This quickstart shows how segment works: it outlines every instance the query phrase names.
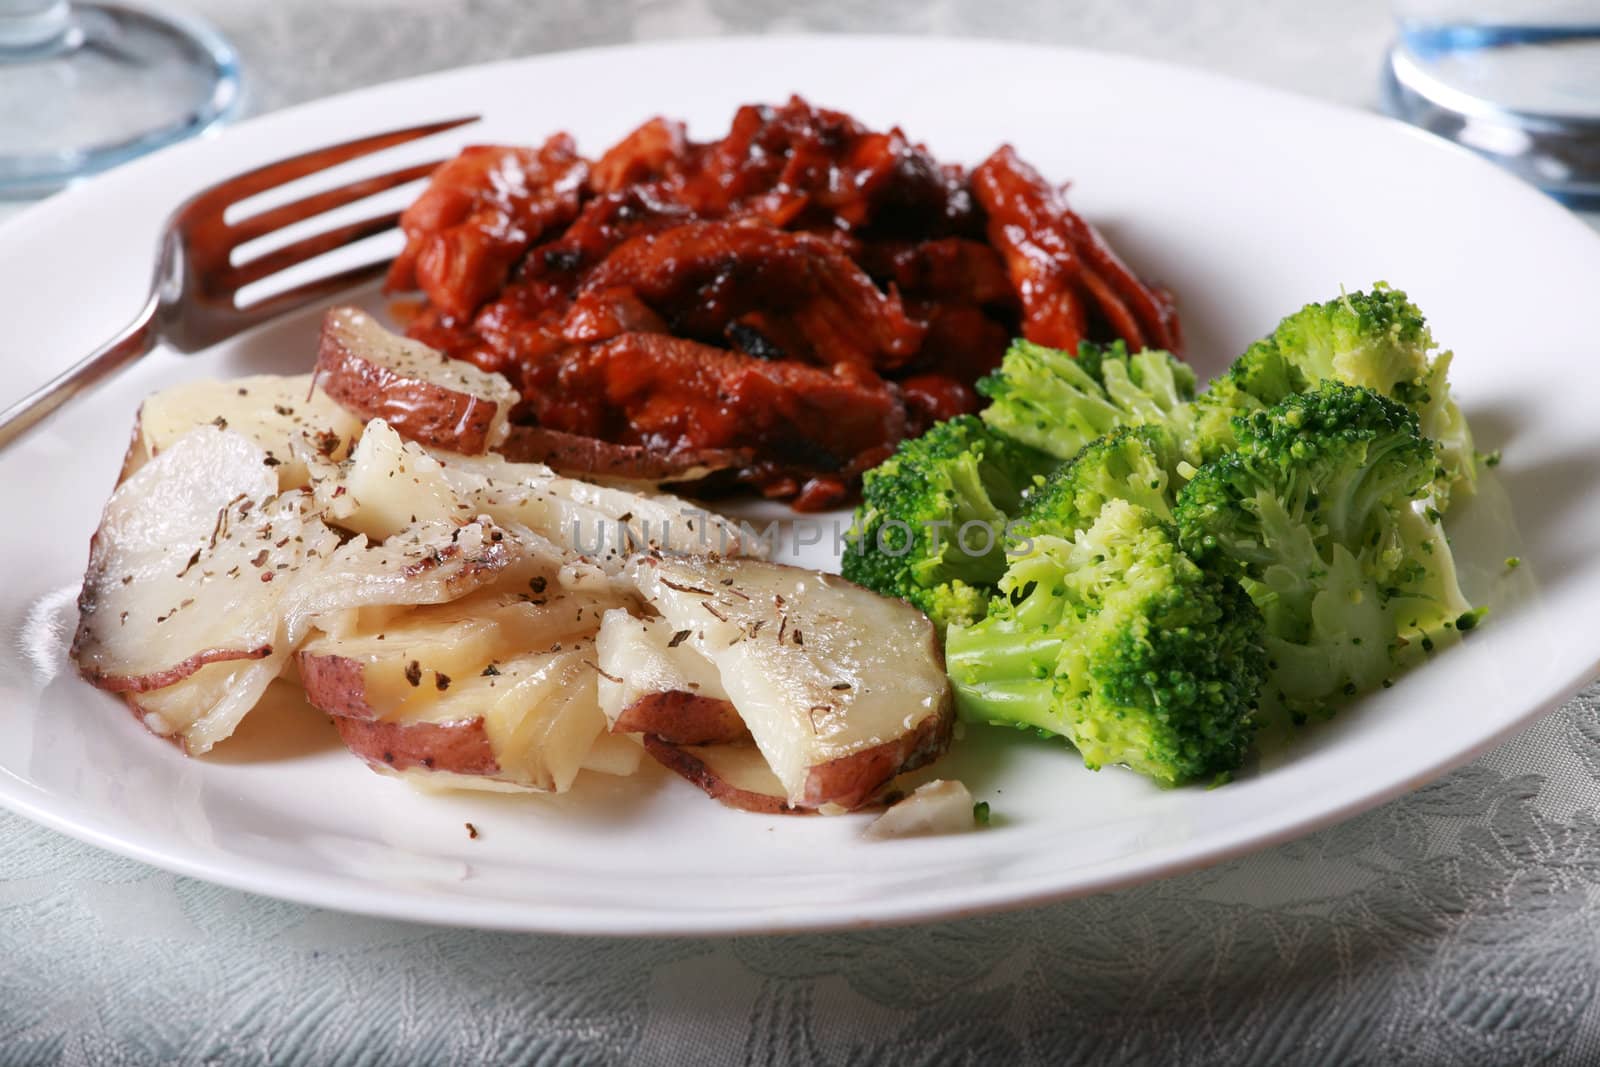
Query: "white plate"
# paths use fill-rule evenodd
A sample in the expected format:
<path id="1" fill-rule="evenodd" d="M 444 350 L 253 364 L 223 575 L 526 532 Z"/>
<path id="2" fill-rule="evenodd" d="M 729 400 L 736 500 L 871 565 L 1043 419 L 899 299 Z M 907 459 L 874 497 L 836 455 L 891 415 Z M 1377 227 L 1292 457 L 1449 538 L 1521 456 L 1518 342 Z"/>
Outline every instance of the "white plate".
<path id="1" fill-rule="evenodd" d="M 966 779 L 996 812 L 988 831 L 951 838 L 872 844 L 859 839 L 865 817 L 786 819 L 731 813 L 664 773 L 553 798 L 426 797 L 367 771 L 317 720 L 255 721 L 211 758 L 191 761 L 142 732 L 116 701 L 76 680 L 63 657 L 88 538 L 113 479 L 139 397 L 181 379 L 306 368 L 313 356 L 315 315 L 299 315 L 193 359 L 160 352 L 0 456 L 5 518 L 0 593 L 0 803 L 74 836 L 157 865 L 235 887 L 350 911 L 476 926 L 615 934 L 771 931 L 929 919 L 1095 891 L 1200 865 L 1309 831 L 1409 789 L 1468 758 L 1570 693 L 1598 669 L 1600 585 L 1600 351 L 1593 308 L 1600 281 L 1600 240 L 1559 206 L 1463 153 L 1387 121 L 1200 74 L 1128 59 L 1014 45 L 826 37 L 686 43 L 562 55 L 420 78 L 270 116 L 142 162 L 37 207 L 0 230 L 5 391 L 20 391 L 90 348 L 136 309 L 161 217 L 189 191 L 255 164 L 373 130 L 482 110 L 488 118 L 470 137 L 527 142 L 566 128 L 592 153 L 653 113 L 687 117 L 699 137 L 719 135 L 737 104 L 800 92 L 878 126 L 898 123 L 944 158 L 974 162 L 1005 140 L 1052 178 L 1073 180 L 1072 198 L 1140 269 L 1177 290 L 1196 362 L 1210 372 L 1301 303 L 1384 278 L 1410 290 L 1457 356 L 1454 381 L 1484 448 L 1505 447 L 1499 482 L 1453 525 L 1471 585 L 1498 609 L 1472 639 L 1222 788 L 1163 791 L 1122 770 L 1088 773 L 1069 750 L 995 730 L 973 729 L 941 770 Z M 1515 551 L 1527 563 L 1508 580 L 1501 561 Z"/>

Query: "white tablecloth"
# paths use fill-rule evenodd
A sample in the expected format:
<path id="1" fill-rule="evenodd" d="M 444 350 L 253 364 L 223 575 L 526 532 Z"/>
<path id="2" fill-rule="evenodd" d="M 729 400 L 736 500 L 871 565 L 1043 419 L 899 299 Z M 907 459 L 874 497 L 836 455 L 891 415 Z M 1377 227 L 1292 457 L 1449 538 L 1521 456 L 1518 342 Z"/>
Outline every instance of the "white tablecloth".
<path id="1" fill-rule="evenodd" d="M 820 1063 L 840 1065 L 1029 1062 L 1600 1063 L 1600 686 L 1468 767 L 1391 805 L 1304 840 L 1184 878 L 1025 912 L 897 931 L 729 940 L 595 940 L 476 933 L 354 918 L 213 887 L 113 857 L 4 814 L 0 822 L 0 1064 L 65 1063 Z M 1390 15 L 1380 0 L 1263 5 L 1246 1 L 959 0 L 592 0 L 205 0 L 189 6 L 219 24 L 243 51 L 255 112 L 423 70 L 588 44 L 732 32 L 861 30 L 1012 37 L 1114 49 L 1200 65 L 1361 106 L 1371 106 Z"/>

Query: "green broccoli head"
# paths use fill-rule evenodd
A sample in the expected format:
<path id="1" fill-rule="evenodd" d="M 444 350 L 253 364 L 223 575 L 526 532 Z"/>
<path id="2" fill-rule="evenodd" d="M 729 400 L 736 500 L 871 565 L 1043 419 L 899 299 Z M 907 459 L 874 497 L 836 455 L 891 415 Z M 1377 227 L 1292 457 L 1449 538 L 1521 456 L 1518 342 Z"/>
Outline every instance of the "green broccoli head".
<path id="1" fill-rule="evenodd" d="M 1473 436 L 1464 414 L 1453 398 L 1448 381 L 1448 370 L 1454 358 L 1451 351 L 1445 350 L 1434 357 L 1425 376 L 1417 381 L 1397 388 L 1396 397 L 1409 405 L 1417 413 L 1421 432 L 1436 444 L 1439 462 L 1433 489 L 1433 504 L 1439 512 L 1447 511 L 1453 498 L 1459 496 L 1470 496 L 1475 492 L 1479 470 Z"/>
<path id="2" fill-rule="evenodd" d="M 1446 376 L 1451 354 L 1429 355 L 1435 344 L 1423 315 L 1404 293 L 1380 283 L 1369 291 L 1346 294 L 1324 303 L 1311 304 L 1282 320 L 1272 335 L 1250 346 L 1211 390 L 1211 405 L 1236 415 L 1277 404 L 1291 394 L 1304 392 L 1327 380 L 1365 388 L 1405 404 L 1418 416 L 1421 435 L 1437 443 L 1439 469 L 1433 484 L 1436 506 L 1443 511 L 1452 491 L 1471 491 L 1477 478 L 1470 428 L 1450 395 Z"/>
<path id="3" fill-rule="evenodd" d="M 1199 467 L 1232 451 L 1238 446 L 1233 421 L 1241 416 L 1266 409 L 1267 405 L 1243 388 L 1227 373 L 1211 382 L 1206 391 L 1200 394 L 1191 405 L 1192 416 L 1191 431 L 1187 439 L 1180 442 L 1185 460 L 1191 467 Z"/>
<path id="4" fill-rule="evenodd" d="M 1084 445 L 1121 426 L 1161 425 L 1186 438 L 1196 381 L 1193 370 L 1165 351 L 1145 350 L 1130 355 L 1121 341 L 1105 346 L 1084 342 L 1076 355 L 1018 339 L 1011 347 L 997 370 L 978 382 L 978 390 L 992 402 L 981 415 L 998 432 L 1063 460 L 1072 459 Z"/>
<path id="5" fill-rule="evenodd" d="M 947 660 L 960 712 L 967 720 L 1040 729 L 1072 741 L 1090 768 L 1121 763 L 1168 786 L 1230 772 L 1241 763 L 1253 734 L 1250 712 L 1265 670 L 1260 615 L 1233 580 L 1205 573 L 1179 548 L 1176 530 L 1150 510 L 1123 500 L 1110 500 L 1089 527 L 1069 538 L 1042 534 L 1007 570 L 985 620 L 949 628 Z"/>
<path id="6" fill-rule="evenodd" d="M 904 598 L 925 611 L 941 628 L 952 620 L 980 617 L 1005 566 L 1005 529 L 1008 516 L 1019 510 L 1024 496 L 1055 465 L 1051 458 L 996 434 L 975 416 L 964 416 L 936 425 L 920 437 L 903 441 L 894 455 L 864 476 L 863 502 L 857 510 L 841 566 L 845 577 L 887 595 Z"/>
<path id="7" fill-rule="evenodd" d="M 1322 527 L 1331 540 L 1348 545 L 1361 545 L 1381 524 L 1390 521 L 1389 511 L 1392 504 L 1408 502 L 1423 489 L 1433 472 L 1433 449 L 1418 433 L 1416 417 L 1403 406 L 1369 390 L 1330 382 L 1312 392 L 1289 395 L 1273 408 L 1238 418 L 1234 423 L 1239 452 L 1248 457 L 1245 463 L 1273 464 L 1280 468 L 1275 480 L 1286 488 L 1297 506 L 1310 508 L 1315 514 L 1302 517 L 1307 524 Z"/>
<path id="8" fill-rule="evenodd" d="M 1339 703 L 1390 678 L 1416 648 L 1434 646 L 1468 607 L 1455 582 L 1450 553 L 1436 522 L 1420 513 L 1412 500 L 1426 490 L 1435 471 L 1433 445 L 1418 434 L 1416 417 L 1408 408 L 1369 390 L 1329 381 L 1306 393 L 1291 394 L 1272 408 L 1235 419 L 1238 449 L 1204 466 L 1180 493 L 1175 513 L 1182 545 L 1206 568 L 1236 576 L 1260 609 L 1265 622 L 1271 669 L 1263 703 L 1285 707 L 1294 718 L 1331 712 Z"/>
<path id="9" fill-rule="evenodd" d="M 1427 372 L 1432 338 L 1423 316 L 1404 294 L 1381 283 L 1368 292 L 1345 294 L 1324 303 L 1310 304 L 1283 319 L 1271 335 L 1251 345 L 1228 370 L 1227 377 L 1236 387 L 1270 407 L 1294 392 L 1303 392 L 1328 379 L 1363 387 L 1392 398 L 1397 386 L 1416 381 Z"/>
<path id="10" fill-rule="evenodd" d="M 1087 444 L 1072 461 L 1057 469 L 1029 499 L 1009 531 L 1013 542 L 1052 533 L 1067 537 L 1092 525 L 1108 501 L 1123 500 L 1145 507 L 1165 521 L 1170 521 L 1180 480 L 1175 470 L 1181 458 L 1171 433 L 1157 425 L 1120 428 Z"/>
<path id="11" fill-rule="evenodd" d="M 953 579 L 929 588 L 918 588 L 914 603 L 923 610 L 942 632 L 953 622 L 970 622 L 983 618 L 995 589 L 994 583 L 990 582 L 974 586 L 960 579 Z"/>

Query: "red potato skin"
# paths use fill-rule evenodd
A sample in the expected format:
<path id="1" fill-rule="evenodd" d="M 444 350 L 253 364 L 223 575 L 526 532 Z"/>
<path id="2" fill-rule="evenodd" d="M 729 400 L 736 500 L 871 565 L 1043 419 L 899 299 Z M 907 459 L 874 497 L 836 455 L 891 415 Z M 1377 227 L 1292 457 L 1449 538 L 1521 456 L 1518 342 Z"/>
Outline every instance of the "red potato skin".
<path id="1" fill-rule="evenodd" d="M 373 765 L 399 770 L 419 769 L 473 776 L 493 777 L 501 771 L 480 717 L 465 721 L 448 723 L 396 723 L 335 716 L 334 721 L 347 748 Z"/>
<path id="2" fill-rule="evenodd" d="M 347 748 L 370 764 L 398 770 L 418 769 L 488 777 L 497 776 L 501 769 L 480 718 L 450 723 L 401 723 L 381 721 L 378 711 L 366 701 L 362 661 L 348 657 L 301 653 L 296 656 L 306 698 L 313 706 L 331 716 Z"/>
<path id="3" fill-rule="evenodd" d="M 317 709 L 335 717 L 370 721 L 378 719 L 378 712 L 365 700 L 364 677 L 364 662 L 347 657 L 299 652 L 296 657 L 306 699 Z"/>
<path id="4" fill-rule="evenodd" d="M 747 450 L 729 449 L 691 450 L 667 453 L 657 452 L 640 445 L 621 444 L 537 426 L 514 426 L 499 451 L 510 461 L 544 463 L 565 475 L 598 476 L 648 482 L 665 482 L 695 480 L 718 471 L 739 468 L 748 464 L 754 454 Z"/>
<path id="5" fill-rule="evenodd" d="M 707 795 L 729 807 L 758 814 L 774 815 L 785 814 L 810 814 L 804 809 L 790 805 L 785 797 L 742 789 L 732 785 L 720 777 L 715 770 L 691 751 L 647 734 L 642 737 L 647 753 L 668 769 L 686 779 L 704 791 Z"/>
<path id="6" fill-rule="evenodd" d="M 953 694 L 947 683 L 942 698 L 934 712 L 928 715 L 909 733 L 810 768 L 802 794 L 802 803 L 808 806 L 837 805 L 848 810 L 855 810 L 878 799 L 895 777 L 933 762 L 948 750 L 955 720 Z M 942 645 L 932 622 L 925 619 L 925 640 L 942 672 L 945 664 Z"/>
<path id="7" fill-rule="evenodd" d="M 488 450 L 488 435 L 499 408 L 496 402 L 401 374 L 364 354 L 339 325 L 336 313 L 344 309 L 334 309 L 324 318 L 314 379 L 329 397 L 362 419 L 383 418 L 404 438 L 463 454 L 482 454 Z"/>
<path id="8" fill-rule="evenodd" d="M 905 735 L 839 757 L 809 769 L 799 804 L 791 807 L 785 802 L 784 811 L 806 811 L 830 804 L 853 811 L 878 801 L 895 777 L 933 762 L 948 750 L 955 719 L 953 695 L 947 684 L 937 707 Z M 772 813 L 768 797 L 737 789 L 718 777 L 714 769 L 693 754 L 676 749 L 669 741 L 645 734 L 646 749 L 663 764 L 698 785 L 710 795 L 735 808 Z M 932 623 L 923 617 L 925 639 L 942 672 L 944 665 L 943 650 Z M 655 566 L 654 561 L 645 558 L 642 563 Z M 865 593 L 877 595 L 856 584 Z"/>
<path id="9" fill-rule="evenodd" d="M 141 693 L 162 689 L 182 681 L 208 664 L 231 661 L 261 659 L 271 655 L 273 650 L 271 644 L 249 649 L 214 649 L 204 650 L 168 668 L 145 675 L 116 675 L 98 671 L 78 663 L 79 675 L 90 684 L 105 691 L 117 693 Z M 78 645 L 76 639 L 71 655 L 77 663 Z M 80 613 L 86 611 L 80 599 Z M 80 640 L 84 630 L 80 627 Z"/>
<path id="10" fill-rule="evenodd" d="M 136 415 L 130 434 L 129 443 L 116 482 L 118 488 L 147 461 L 151 458 L 142 442 L 142 413 L 143 403 Z"/>
<path id="11" fill-rule="evenodd" d="M 612 733 L 641 733 L 671 745 L 705 745 L 737 742 L 749 739 L 749 731 L 730 702 L 683 691 L 671 691 L 646 695 L 624 708 L 611 728 Z"/>
<path id="12" fill-rule="evenodd" d="M 952 707 L 948 703 L 935 714 L 928 716 L 911 734 L 844 756 L 810 769 L 801 803 L 791 805 L 784 796 L 743 789 L 725 780 L 712 764 L 684 744 L 676 744 L 647 733 L 642 737 L 646 750 L 658 762 L 703 790 L 706 794 L 731 808 L 761 814 L 808 814 L 828 803 L 852 812 L 880 801 L 895 777 L 934 761 L 948 749 L 953 721 Z"/>
<path id="13" fill-rule="evenodd" d="M 835 804 L 848 810 L 854 810 L 874 801 L 896 776 L 933 762 L 948 749 L 953 725 L 953 706 L 948 696 L 938 712 L 925 718 L 911 733 L 811 768 L 805 783 L 802 802 L 807 808 Z"/>

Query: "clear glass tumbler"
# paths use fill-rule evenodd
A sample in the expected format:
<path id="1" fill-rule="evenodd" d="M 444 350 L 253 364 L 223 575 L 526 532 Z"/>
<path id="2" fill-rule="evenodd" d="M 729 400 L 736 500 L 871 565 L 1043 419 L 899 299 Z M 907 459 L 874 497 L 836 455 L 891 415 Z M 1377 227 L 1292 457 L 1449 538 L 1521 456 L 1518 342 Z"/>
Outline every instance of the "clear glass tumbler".
<path id="1" fill-rule="evenodd" d="M 234 51 L 213 30 L 189 18 L 122 3 L 81 3 L 64 0 L 0 0 L 0 198 L 25 198 L 45 194 L 72 181 L 198 133 L 231 115 L 240 99 L 239 67 Z"/>
<path id="2" fill-rule="evenodd" d="M 1600 208 L 1600 0 L 1393 0 L 1400 29 L 1385 71 L 1385 105 L 1392 114 L 1479 152 L 1576 207 Z"/>

